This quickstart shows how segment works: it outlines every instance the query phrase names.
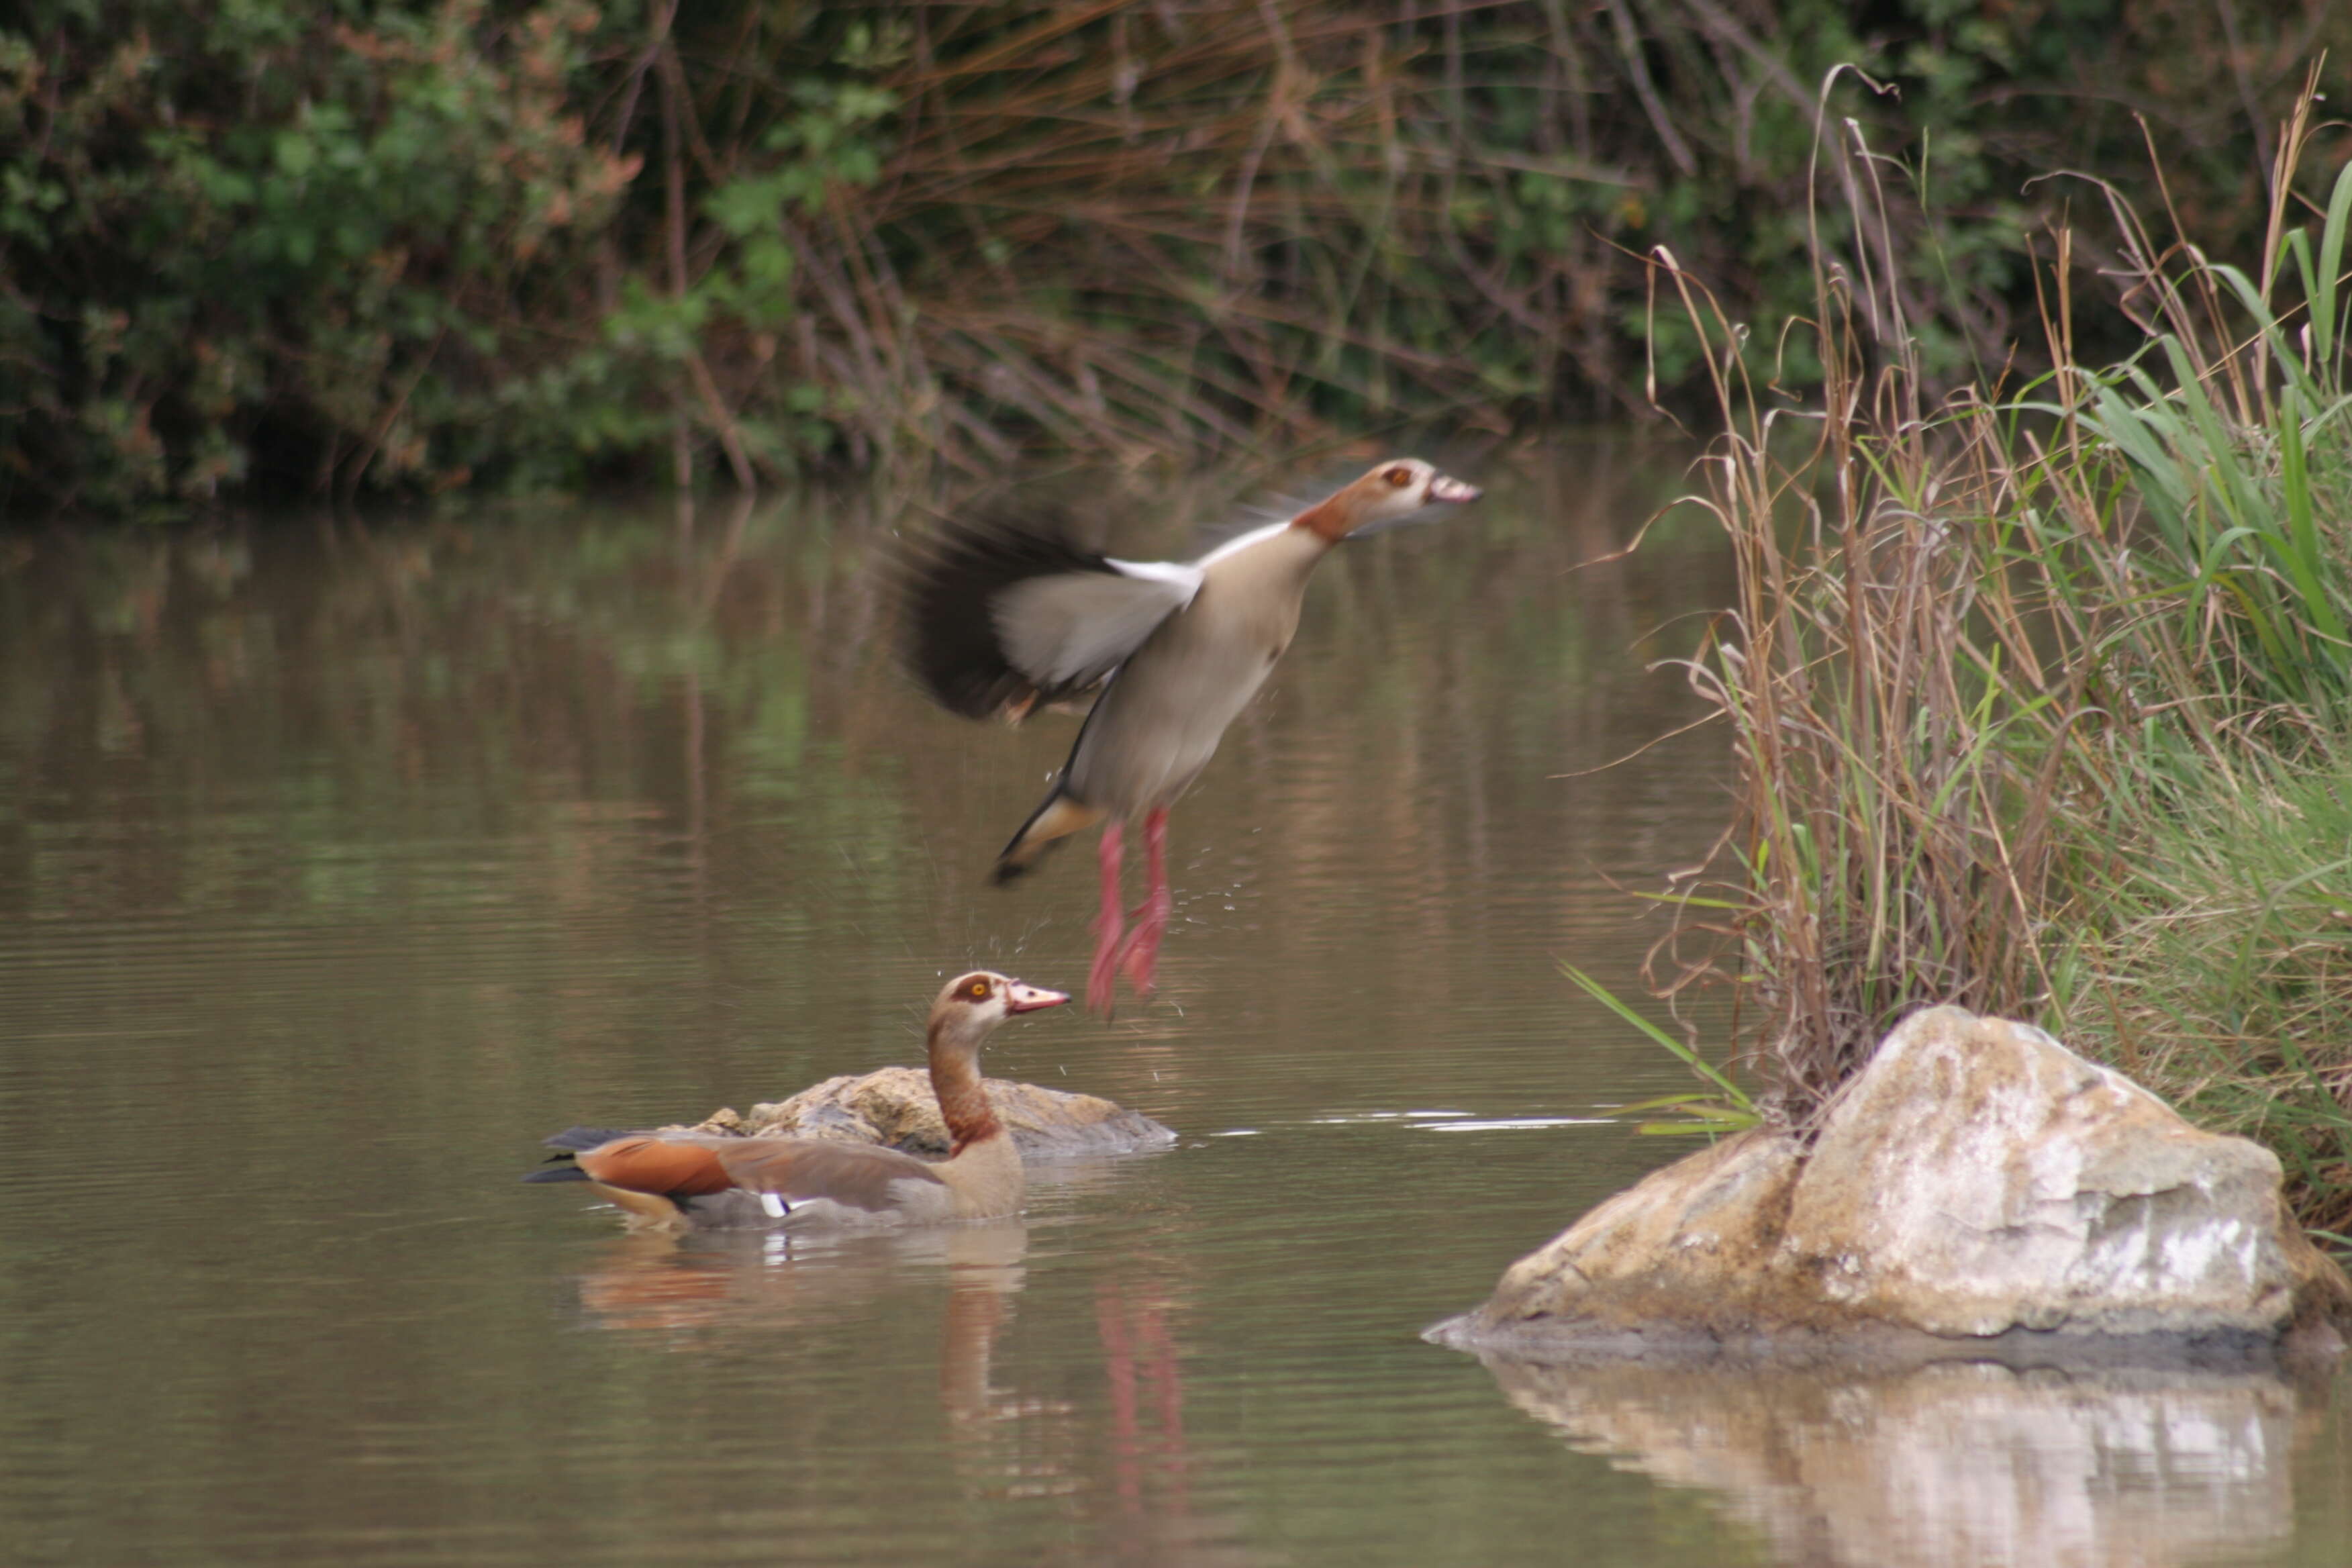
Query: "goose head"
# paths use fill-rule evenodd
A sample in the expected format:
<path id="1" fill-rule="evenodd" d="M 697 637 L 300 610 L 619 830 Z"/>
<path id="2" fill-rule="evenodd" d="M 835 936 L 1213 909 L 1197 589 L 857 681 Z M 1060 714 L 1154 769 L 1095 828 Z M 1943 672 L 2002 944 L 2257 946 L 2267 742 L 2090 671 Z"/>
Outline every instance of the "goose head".
<path id="1" fill-rule="evenodd" d="M 1068 994 L 1035 986 L 994 972 L 974 971 L 959 976 L 943 986 L 931 1009 L 930 1025 L 934 1037 L 952 1039 L 973 1050 L 1006 1019 L 1015 1015 L 1060 1005 L 1069 1001 Z"/>
<path id="2" fill-rule="evenodd" d="M 1322 503 L 1300 515 L 1295 521 L 1333 542 L 1352 534 L 1397 522 L 1433 504 L 1461 504 L 1478 499 L 1481 489 L 1439 471 L 1433 465 L 1415 458 L 1397 458 L 1384 461 Z"/>

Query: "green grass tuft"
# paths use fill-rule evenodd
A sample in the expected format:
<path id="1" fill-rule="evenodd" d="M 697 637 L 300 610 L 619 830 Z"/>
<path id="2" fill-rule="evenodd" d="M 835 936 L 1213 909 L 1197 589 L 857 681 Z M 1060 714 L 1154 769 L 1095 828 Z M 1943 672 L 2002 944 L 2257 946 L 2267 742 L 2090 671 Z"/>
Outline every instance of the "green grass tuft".
<path id="1" fill-rule="evenodd" d="M 2266 244 L 2252 268 L 2212 260 L 2181 237 L 2164 244 L 2111 192 L 2105 234 L 2058 223 L 2031 244 L 2052 371 L 2015 388 L 1994 376 L 1931 399 L 1917 330 L 1891 288 L 1903 235 L 1887 216 L 1902 171 L 1853 131 L 1821 142 L 1822 200 L 1813 213 L 1815 314 L 1777 344 L 1758 345 L 1671 256 L 1654 258 L 1704 338 L 1727 430 L 1702 462 L 1696 502 L 1721 521 L 1738 560 L 1740 594 L 1689 672 L 1726 721 L 1738 771 L 1738 814 L 1707 874 L 1676 889 L 1677 927 L 1652 958 L 1660 995 L 1718 983 L 1735 987 L 1737 1049 L 1764 1064 L 1763 1111 L 1801 1127 L 1905 1012 L 1937 1002 L 2039 1022 L 2216 1125 L 2260 1138 L 2281 1155 L 2296 1210 L 2314 1226 L 2352 1226 L 2352 397 L 2347 397 L 2344 256 L 2352 224 L 2352 167 L 2310 190 L 2317 75 L 2277 137 Z M 2074 291 L 2084 254 L 2123 277 L 2140 349 L 2113 366 L 2081 363 Z M 1777 381 L 1783 357 L 1822 368 L 1821 395 L 1792 400 Z"/>

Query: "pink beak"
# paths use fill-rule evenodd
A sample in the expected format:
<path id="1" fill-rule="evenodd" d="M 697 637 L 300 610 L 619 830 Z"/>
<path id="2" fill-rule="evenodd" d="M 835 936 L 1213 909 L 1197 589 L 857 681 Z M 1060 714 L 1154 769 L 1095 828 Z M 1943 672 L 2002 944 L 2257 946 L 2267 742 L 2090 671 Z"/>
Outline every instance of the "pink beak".
<path id="1" fill-rule="evenodd" d="M 1475 500 L 1482 494 L 1481 489 L 1446 475 L 1440 474 L 1433 477 L 1427 490 L 1427 500 L 1435 502 L 1463 503 Z"/>
<path id="2" fill-rule="evenodd" d="M 1068 994 L 1034 986 L 1017 981 L 1010 982 L 1006 994 L 1005 1007 L 1008 1015 L 1048 1008 L 1063 1005 L 1070 1000 Z"/>

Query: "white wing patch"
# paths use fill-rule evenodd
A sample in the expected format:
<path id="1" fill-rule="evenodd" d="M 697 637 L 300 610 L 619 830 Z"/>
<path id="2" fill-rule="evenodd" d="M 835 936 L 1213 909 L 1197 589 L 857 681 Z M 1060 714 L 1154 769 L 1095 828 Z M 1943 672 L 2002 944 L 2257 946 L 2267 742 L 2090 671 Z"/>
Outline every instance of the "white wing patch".
<path id="1" fill-rule="evenodd" d="M 1223 542 L 1187 570 L 1202 572 L 1213 563 L 1236 554 L 1256 544 L 1286 531 L 1293 524 L 1286 519 L 1247 531 Z"/>
<path id="2" fill-rule="evenodd" d="M 1079 572 L 1024 579 L 998 593 L 991 606 L 992 621 L 1009 662 L 1034 683 L 1049 688 L 1091 684 L 1106 676 L 1137 648 L 1166 617 L 1192 603 L 1203 577 L 1200 565 L 1110 561 L 1114 573 Z"/>

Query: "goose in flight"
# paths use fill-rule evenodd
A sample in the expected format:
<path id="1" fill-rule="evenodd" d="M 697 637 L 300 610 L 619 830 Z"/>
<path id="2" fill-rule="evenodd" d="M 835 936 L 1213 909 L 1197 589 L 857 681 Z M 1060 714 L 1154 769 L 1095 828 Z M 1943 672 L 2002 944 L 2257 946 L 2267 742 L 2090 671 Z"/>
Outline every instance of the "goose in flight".
<path id="1" fill-rule="evenodd" d="M 1165 869 L 1166 815 L 1211 760 L 1227 727 L 1255 694 L 1295 634 L 1307 579 L 1325 554 L 1344 539 L 1403 521 L 1432 503 L 1464 504 L 1482 492 L 1415 458 L 1391 458 L 1297 515 L 1244 534 L 1191 563 L 1133 563 L 1084 550 L 1055 531 L 1011 526 L 950 526 L 916 552 L 905 581 L 908 665 L 937 702 L 964 716 L 1023 718 L 1038 704 L 1066 701 L 1101 689 L 1052 788 L 998 857 L 992 879 L 1002 884 L 1025 873 L 1055 841 L 1099 823 L 1100 899 L 1087 1005 L 1108 1015 L 1119 973 L 1148 994 L 1173 901 Z M 1123 928 L 1121 882 L 1124 826 L 1141 819 L 1149 888 L 1131 932 Z"/>

